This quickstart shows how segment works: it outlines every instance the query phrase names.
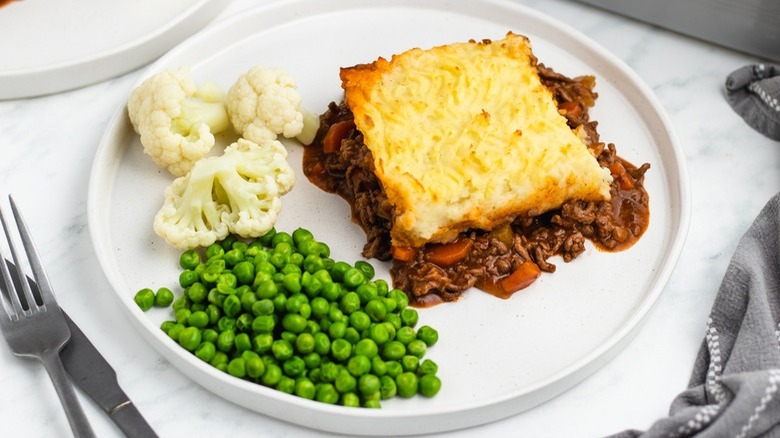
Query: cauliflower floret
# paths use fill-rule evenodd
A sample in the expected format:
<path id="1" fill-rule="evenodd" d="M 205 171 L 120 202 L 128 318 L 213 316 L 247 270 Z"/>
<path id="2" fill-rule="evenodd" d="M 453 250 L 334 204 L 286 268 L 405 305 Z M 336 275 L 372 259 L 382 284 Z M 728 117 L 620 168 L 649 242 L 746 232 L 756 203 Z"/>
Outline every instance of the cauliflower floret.
<path id="1" fill-rule="evenodd" d="M 281 196 L 290 191 L 295 182 L 294 172 L 286 160 L 287 152 L 283 145 L 275 139 L 265 139 L 259 144 L 240 138 L 236 143 L 229 145 L 222 156 L 204 158 L 197 162 L 186 176 L 177 178 L 165 191 L 165 202 L 154 218 L 154 231 L 171 245 L 181 250 L 207 246 L 226 237 L 230 233 L 249 238 L 262 236 L 273 227 L 281 209 Z"/>
<path id="2" fill-rule="evenodd" d="M 245 138 L 254 141 L 259 141 L 266 136 L 266 129 L 289 138 L 296 138 L 306 146 L 312 142 L 319 126 L 319 118 L 301 106 L 301 97 L 291 76 L 284 69 L 255 66 L 239 77 L 233 86 L 228 90 L 226 102 L 228 114 L 235 130 Z"/>
<path id="3" fill-rule="evenodd" d="M 190 76 L 189 70 L 185 65 L 176 70 L 167 70 L 156 74 L 148 78 L 133 91 L 127 104 L 128 114 L 134 130 L 138 133 L 146 154 L 150 155 L 156 164 L 176 176 L 182 176 L 190 170 L 195 162 L 205 156 L 215 144 L 214 134 L 227 129 L 229 122 L 224 102 L 225 94 L 219 86 L 212 82 L 196 84 Z"/>

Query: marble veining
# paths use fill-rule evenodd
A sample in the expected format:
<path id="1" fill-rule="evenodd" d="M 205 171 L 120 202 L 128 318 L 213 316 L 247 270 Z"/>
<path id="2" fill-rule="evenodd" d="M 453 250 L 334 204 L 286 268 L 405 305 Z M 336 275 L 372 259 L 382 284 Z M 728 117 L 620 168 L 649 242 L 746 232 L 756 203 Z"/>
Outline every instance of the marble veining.
<path id="1" fill-rule="evenodd" d="M 704 337 L 706 320 L 720 281 L 738 240 L 768 199 L 780 189 L 780 145 L 756 133 L 731 111 L 723 96 L 723 84 L 729 72 L 759 59 L 574 2 L 559 0 L 516 0 L 574 26 L 628 63 L 656 94 L 674 124 L 688 162 L 692 193 L 692 221 L 685 248 L 660 300 L 637 335 L 617 357 L 592 376 L 560 396 L 532 410 L 492 424 L 446 434 L 450 437 L 485 436 L 601 436 L 629 428 L 643 429 L 666 414 L 673 397 L 685 387 L 697 351 Z M 88 234 L 86 199 L 91 162 L 103 130 L 140 74 L 140 70 L 90 87 L 44 97 L 0 102 L 0 193 L 12 192 L 25 211 L 39 246 L 56 249 L 45 252 L 44 261 L 58 289 L 84 291 L 78 294 L 60 294 L 59 301 L 117 370 L 121 384 L 161 436 L 226 436 L 250 433 L 270 437 L 319 437 L 327 434 L 284 423 L 232 404 L 198 386 L 174 368 L 140 338 L 111 295 L 99 292 L 110 287 L 98 266 Z M 45 371 L 33 362 L 17 358 L 0 342 L 0 437 L 67 436 L 69 428 Z M 121 436 L 119 430 L 85 397 L 82 402 L 99 437 Z M 236 0 L 221 16 L 226 16 L 256 4 L 250 0 Z"/>

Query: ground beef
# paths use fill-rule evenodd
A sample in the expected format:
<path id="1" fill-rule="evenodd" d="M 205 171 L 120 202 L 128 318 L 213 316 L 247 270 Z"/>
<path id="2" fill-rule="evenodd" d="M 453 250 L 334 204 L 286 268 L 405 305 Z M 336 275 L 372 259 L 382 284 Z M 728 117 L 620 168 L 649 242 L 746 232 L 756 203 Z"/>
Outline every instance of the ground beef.
<path id="1" fill-rule="evenodd" d="M 405 262 L 394 260 L 391 272 L 394 286 L 407 292 L 413 304 L 424 305 L 457 300 L 464 291 L 475 286 L 496 293 L 498 282 L 516 270 L 524 262 L 533 262 L 544 272 L 554 272 L 557 267 L 548 260 L 557 255 L 568 263 L 584 251 L 586 238 L 603 250 L 621 250 L 633 244 L 647 228 L 649 198 L 643 186 L 644 173 L 650 168 L 648 164 L 636 167 L 618 157 L 614 145 L 600 142 L 596 122 L 589 120 L 588 109 L 596 100 L 593 77 L 586 76 L 570 79 L 539 63 L 537 67 L 543 83 L 551 90 L 570 127 L 582 126 L 587 134 L 586 143 L 602 167 L 626 169 L 622 180 L 616 177 L 611 186 L 612 200 L 603 202 L 569 201 L 556 210 L 544 213 L 530 212 L 525 216 L 516 218 L 508 227 L 499 231 L 469 230 L 461 237 L 471 239 L 472 243 L 466 257 L 454 265 L 443 267 L 427 260 L 425 249 L 416 251 L 413 260 Z M 364 145 L 362 134 L 353 127 L 344 137 L 337 151 L 328 154 L 323 151 L 323 139 L 333 124 L 352 120 L 353 114 L 343 102 L 330 104 L 327 111 L 321 115 L 321 127 L 314 142 L 305 151 L 303 171 L 310 180 L 324 190 L 338 194 L 350 203 L 354 221 L 364 229 L 367 240 L 362 252 L 365 257 L 389 261 L 392 257 L 390 230 L 394 219 L 393 210 L 375 173 L 371 151 Z"/>

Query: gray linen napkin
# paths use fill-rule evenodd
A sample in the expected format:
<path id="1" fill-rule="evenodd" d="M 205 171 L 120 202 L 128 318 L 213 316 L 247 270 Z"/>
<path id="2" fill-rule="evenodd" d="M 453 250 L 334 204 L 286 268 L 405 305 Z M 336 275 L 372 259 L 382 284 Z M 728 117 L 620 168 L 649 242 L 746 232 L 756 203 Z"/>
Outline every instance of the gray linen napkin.
<path id="1" fill-rule="evenodd" d="M 775 140 L 780 140 L 780 66 L 769 64 L 757 64 L 746 66 L 736 70 L 727 77 L 726 84 L 726 98 L 731 106 L 745 121 L 752 128 Z"/>
<path id="2" fill-rule="evenodd" d="M 669 417 L 658 420 L 645 432 L 631 430 L 618 433 L 615 437 L 747 437 L 780 436 L 780 214 L 780 192 L 767 204 L 741 239 L 723 279 L 708 320 L 703 343 L 697 356 L 688 389 L 678 395 L 671 405 Z"/>

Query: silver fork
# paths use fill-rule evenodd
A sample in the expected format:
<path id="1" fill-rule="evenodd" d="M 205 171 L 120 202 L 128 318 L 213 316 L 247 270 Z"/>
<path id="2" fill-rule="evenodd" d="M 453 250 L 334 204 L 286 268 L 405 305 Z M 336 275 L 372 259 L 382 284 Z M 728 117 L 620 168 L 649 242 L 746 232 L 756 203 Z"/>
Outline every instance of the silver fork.
<path id="1" fill-rule="evenodd" d="M 4 299 L 0 297 L 0 328 L 12 352 L 18 356 L 36 358 L 43 364 L 51 378 L 69 421 L 72 432 L 77 437 L 91 437 L 95 436 L 80 404 L 72 384 L 68 378 L 59 356 L 60 351 L 70 338 L 70 332 L 62 312 L 55 299 L 51 285 L 42 265 L 28 228 L 20 214 L 13 198 L 9 196 L 12 211 L 17 227 L 33 276 L 39 287 L 40 295 L 35 297 L 27 281 L 14 282 L 6 263 L 0 263 L 0 270 L 9 290 L 11 305 Z M 12 237 L 10 230 L 0 208 L 0 221 L 19 274 L 23 276 L 23 264 Z M 0 261 L 6 258 L 0 245 Z M 22 291 L 17 290 L 13 284 L 22 284 Z"/>

